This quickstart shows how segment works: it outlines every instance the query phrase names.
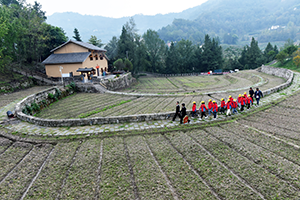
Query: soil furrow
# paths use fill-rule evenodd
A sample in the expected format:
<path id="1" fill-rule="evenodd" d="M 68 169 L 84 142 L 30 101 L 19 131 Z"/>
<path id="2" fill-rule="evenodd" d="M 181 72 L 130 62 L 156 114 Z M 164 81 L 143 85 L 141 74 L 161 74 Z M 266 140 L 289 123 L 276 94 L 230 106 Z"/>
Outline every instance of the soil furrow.
<path id="1" fill-rule="evenodd" d="M 7 147 L 3 148 L 1 152 L 0 153 L 0 158 L 1 160 L 1 156 L 15 143 L 11 142 Z"/>
<path id="2" fill-rule="evenodd" d="M 72 159 L 71 163 L 70 164 L 68 169 L 65 174 L 65 177 L 59 191 L 58 192 L 56 199 L 57 200 L 59 200 L 61 198 L 61 194 L 64 187 L 66 183 L 66 181 L 69 175 L 71 168 L 73 165 L 75 161 L 77 155 L 81 146 L 82 142 L 81 140 L 80 143 L 78 147 L 77 147 Z"/>
<path id="3" fill-rule="evenodd" d="M 177 200 L 179 199 L 174 188 L 171 183 L 168 177 L 165 173 L 160 165 L 157 160 L 148 144 L 147 140 L 144 138 L 145 139 L 145 143 L 149 152 L 151 155 L 156 164 L 160 171 L 163 175 L 168 186 L 171 192 L 174 199 Z"/>
<path id="4" fill-rule="evenodd" d="M 297 145 L 291 142 L 285 140 L 281 138 L 279 138 L 273 135 L 263 131 L 257 129 L 252 126 L 249 126 L 239 122 L 235 122 L 237 123 L 245 127 L 245 128 L 249 128 L 252 129 L 257 132 L 261 134 L 274 139 L 284 143 L 293 147 L 297 149 L 300 149 L 300 146 Z"/>
<path id="5" fill-rule="evenodd" d="M 33 151 L 34 147 L 33 145 L 30 150 L 16 163 L 14 167 L 9 170 L 3 177 L 4 178 L 0 179 L 0 186 L 4 180 L 9 176 L 10 176 L 10 175 L 19 165 L 23 160 L 25 160 L 28 155 Z"/>
<path id="6" fill-rule="evenodd" d="M 45 164 L 53 152 L 53 151 L 55 148 L 54 146 L 48 155 L 45 159 L 38 171 L 35 176 L 32 180 L 28 186 L 26 190 L 23 194 L 20 200 L 23 200 L 24 198 L 27 194 L 29 190 L 32 186 L 35 181 L 44 167 L 45 165 Z"/>
<path id="7" fill-rule="evenodd" d="M 211 192 L 216 198 L 220 200 L 221 199 L 222 199 L 216 192 L 212 186 L 205 181 L 205 180 L 196 170 L 187 160 L 183 154 L 175 147 L 169 139 L 170 138 L 167 138 L 164 134 L 164 137 L 168 142 L 176 151 L 182 158 L 189 167 L 189 169 L 191 169 L 195 175 L 199 177 L 199 178 Z"/>
<path id="8" fill-rule="evenodd" d="M 128 168 L 130 173 L 131 181 L 131 183 L 133 187 L 135 198 L 136 200 L 141 198 L 139 198 L 138 188 L 136 184 L 135 178 L 132 166 L 130 159 L 129 152 L 128 154 L 128 149 L 124 138 L 123 137 L 124 151 L 125 155 L 127 159 Z"/>
<path id="9" fill-rule="evenodd" d="M 95 199 L 99 199 L 100 197 L 100 189 L 101 173 L 102 160 L 103 154 L 103 139 L 101 142 L 100 150 L 99 165 L 97 171 L 98 176 L 97 177 L 97 187 L 96 192 Z"/>
<path id="10" fill-rule="evenodd" d="M 299 190 L 299 184 L 292 182 L 290 182 L 291 178 L 284 175 L 286 174 L 282 172 L 283 175 L 281 175 L 281 172 L 277 173 L 276 174 L 274 170 L 270 170 L 276 167 L 281 169 L 285 166 L 274 166 L 275 164 L 273 160 L 273 163 L 266 163 L 266 161 L 272 162 L 267 159 L 271 159 L 269 157 L 276 159 L 277 164 L 284 162 L 285 162 L 288 167 L 295 167 L 292 169 L 284 169 L 290 173 L 287 174 L 293 174 L 293 170 L 297 172 L 294 174 L 298 174 L 297 171 L 299 172 L 299 165 L 291 161 L 290 161 L 283 157 L 277 154 L 278 158 L 274 155 L 267 155 L 267 153 L 262 150 L 268 151 L 268 150 L 247 140 L 243 141 L 244 137 L 241 141 L 238 136 L 234 136 L 237 141 L 238 142 L 234 142 L 230 143 L 226 141 L 226 138 L 220 138 L 223 136 L 218 136 L 215 134 L 213 134 L 215 128 L 214 127 L 209 130 L 207 129 L 208 132 L 214 137 L 225 144 L 226 145 L 234 150 L 242 156 L 246 158 L 254 164 L 259 166 L 283 181 L 288 185 L 292 187 L 295 190 Z M 244 150 L 248 148 L 249 147 L 254 150 Z M 222 134 L 231 134 L 228 131 Z M 260 156 L 260 154 L 264 154 L 266 156 Z M 257 151 L 262 151 L 258 154 Z M 289 162 L 287 163 L 286 163 L 286 159 Z M 261 164 L 262 161 L 265 164 Z M 247 145 L 247 142 L 244 141 L 249 141 Z M 291 166 L 293 165 L 298 165 L 296 166 Z M 263 148 L 263 150 L 260 149 Z M 253 146 L 252 148 L 250 147 Z"/>
<path id="11" fill-rule="evenodd" d="M 226 169 L 241 182 L 247 187 L 262 198 L 262 199 L 266 199 L 259 191 L 254 188 L 249 184 L 248 184 L 246 180 L 245 180 L 240 176 L 233 171 L 232 169 L 227 166 L 211 153 L 198 142 L 197 139 L 190 135 L 190 136 L 198 146 L 202 149 L 214 159 L 221 165 Z"/>

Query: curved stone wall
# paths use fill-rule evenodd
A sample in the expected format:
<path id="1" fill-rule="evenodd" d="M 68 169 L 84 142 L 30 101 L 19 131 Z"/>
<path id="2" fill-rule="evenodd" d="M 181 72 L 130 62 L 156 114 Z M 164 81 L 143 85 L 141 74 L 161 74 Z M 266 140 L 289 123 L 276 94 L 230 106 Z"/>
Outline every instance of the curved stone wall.
<path id="1" fill-rule="evenodd" d="M 30 103 L 42 101 L 43 99 L 48 98 L 48 93 L 55 93 L 55 87 L 50 89 L 49 89 L 33 95 L 27 97 L 17 104 L 15 111 L 18 118 L 25 121 L 39 125 L 43 126 L 54 127 L 66 127 L 88 125 L 95 125 L 120 123 L 131 122 L 149 121 L 154 120 L 159 120 L 170 119 L 174 116 L 174 112 L 158 113 L 150 114 L 130 115 L 126 116 L 106 117 L 101 117 L 81 119 L 45 119 L 27 115 L 22 112 L 22 110 L 26 104 L 30 104 Z M 279 68 L 275 68 L 267 66 L 262 66 L 261 71 L 265 73 L 285 78 L 288 80 L 285 83 L 270 89 L 263 91 L 264 95 L 268 95 L 279 91 L 291 85 L 293 80 L 294 74 L 292 71 L 284 69 Z M 191 111 L 187 111 L 187 115 L 191 113 Z"/>

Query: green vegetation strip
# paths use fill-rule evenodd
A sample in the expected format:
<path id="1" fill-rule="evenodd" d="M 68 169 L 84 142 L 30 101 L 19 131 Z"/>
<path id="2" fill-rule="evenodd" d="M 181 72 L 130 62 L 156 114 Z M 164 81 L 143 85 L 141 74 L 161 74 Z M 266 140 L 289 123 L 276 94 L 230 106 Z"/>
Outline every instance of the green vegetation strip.
<path id="1" fill-rule="evenodd" d="M 126 103 L 130 102 L 133 100 L 129 100 L 123 101 L 123 100 L 117 104 L 112 105 L 108 106 L 106 106 L 106 107 L 102 109 L 99 109 L 86 113 L 81 114 L 77 117 L 82 118 L 86 118 L 92 115 L 102 112 L 115 107 L 118 106 L 119 106 Z"/>

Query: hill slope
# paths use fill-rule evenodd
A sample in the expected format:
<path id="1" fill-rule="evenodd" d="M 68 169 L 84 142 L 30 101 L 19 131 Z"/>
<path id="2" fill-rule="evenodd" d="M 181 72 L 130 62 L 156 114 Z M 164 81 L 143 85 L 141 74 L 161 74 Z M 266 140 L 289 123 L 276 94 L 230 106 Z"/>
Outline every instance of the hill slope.
<path id="1" fill-rule="evenodd" d="M 77 13 L 69 12 L 63 13 L 55 13 L 47 18 L 47 23 L 55 26 L 62 27 L 70 38 L 74 35 L 73 32 L 74 28 L 78 29 L 83 40 L 87 42 L 91 35 L 95 35 L 104 42 L 108 42 L 113 36 L 118 36 L 121 34 L 122 26 L 128 21 L 130 17 L 116 18 L 112 18 L 99 16 L 87 15 L 82 15 Z M 180 18 L 185 19 L 192 20 L 196 19 L 197 15 L 202 8 L 198 5 L 197 7 L 191 8 L 179 13 L 172 13 L 163 15 L 159 14 L 153 16 L 141 15 L 141 14 L 132 16 L 134 19 L 140 34 L 142 34 L 149 29 L 157 30 L 164 26 L 172 23 L 175 18 Z"/>
<path id="2" fill-rule="evenodd" d="M 247 1 L 233 0 L 210 0 L 198 7 L 198 9 L 202 11 L 195 20 L 175 20 L 172 24 L 162 28 L 159 32 L 160 37 L 166 41 L 177 41 L 183 38 L 186 39 L 196 40 L 195 35 L 199 37 L 207 33 L 213 35 L 215 34 L 221 37 L 225 34 L 229 33 L 232 34 L 236 34 L 240 37 L 246 34 L 250 34 L 261 33 L 262 30 L 265 30 L 264 35 L 266 31 L 273 26 L 278 25 L 282 27 L 289 25 L 289 27 L 285 27 L 291 29 L 296 27 L 297 30 L 290 30 L 288 31 L 280 29 L 276 30 L 285 40 L 290 37 L 297 37 L 296 33 L 298 32 L 297 26 L 300 26 L 300 5 L 298 0 L 251 0 Z M 279 40 L 282 38 L 274 38 L 274 40 Z M 294 33 L 288 36 L 292 32 Z"/>

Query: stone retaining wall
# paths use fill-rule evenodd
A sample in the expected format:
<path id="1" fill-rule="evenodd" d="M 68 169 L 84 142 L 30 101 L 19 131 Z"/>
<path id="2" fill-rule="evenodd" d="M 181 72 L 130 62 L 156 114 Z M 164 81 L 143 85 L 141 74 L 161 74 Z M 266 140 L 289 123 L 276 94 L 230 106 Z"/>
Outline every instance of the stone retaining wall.
<path id="1" fill-rule="evenodd" d="M 106 79 L 103 81 L 102 82 L 107 88 L 109 90 L 116 90 L 125 88 L 129 86 L 134 82 L 137 80 L 131 76 L 133 75 L 130 73 L 126 73 L 128 74 L 121 75 L 120 77 L 112 79 Z"/>
<path id="2" fill-rule="evenodd" d="M 31 103 L 35 101 L 37 102 L 42 100 L 48 97 L 49 92 L 55 93 L 55 88 L 51 88 L 42 92 L 32 95 L 26 98 L 17 104 L 16 109 L 16 113 L 18 118 L 25 121 L 39 125 L 43 126 L 54 127 L 60 127 L 67 126 L 65 127 L 88 125 L 115 124 L 119 123 L 144 121 L 159 120 L 169 119 L 171 120 L 174 115 L 174 112 L 158 113 L 150 114 L 130 115 L 126 116 L 106 117 L 101 117 L 81 119 L 64 119 L 60 120 L 56 119 L 44 119 L 32 116 L 25 115 L 22 111 L 22 108 L 27 104 Z M 283 70 L 279 68 L 274 68 L 267 66 L 262 66 L 262 72 L 273 75 L 279 76 L 287 79 L 286 83 L 280 85 L 262 92 L 267 95 L 277 92 L 291 85 L 293 80 L 293 72 L 289 70 Z M 192 111 L 187 111 L 188 116 Z"/>
<path id="3" fill-rule="evenodd" d="M 264 91 L 262 91 L 264 95 L 269 95 L 273 93 L 275 93 L 290 86 L 292 84 L 294 76 L 294 74 L 291 70 L 280 68 L 276 68 L 268 66 L 264 66 L 264 64 L 261 68 L 261 72 L 271 75 L 281 77 L 286 79 L 287 80 L 286 82 L 282 84 Z"/>

